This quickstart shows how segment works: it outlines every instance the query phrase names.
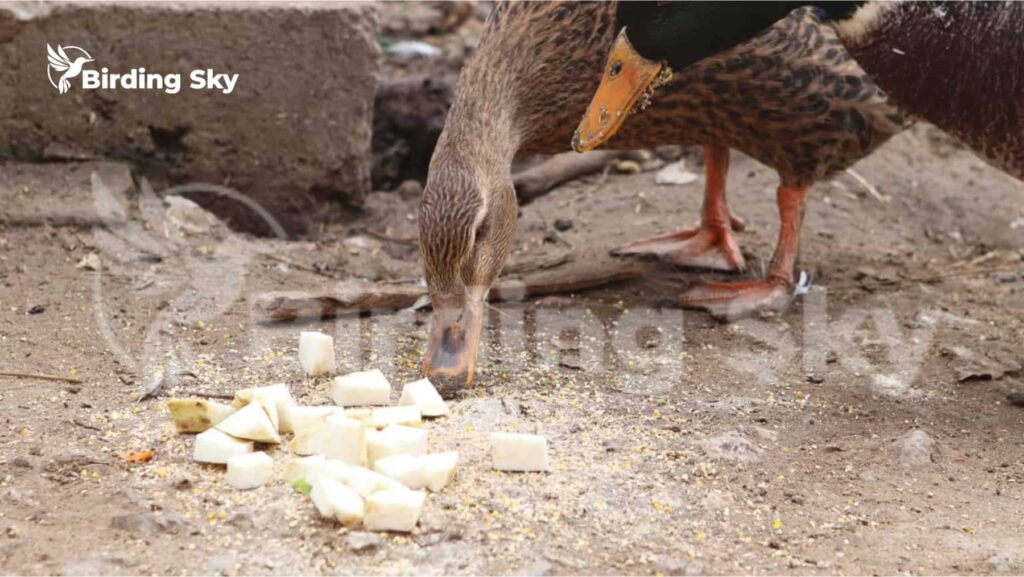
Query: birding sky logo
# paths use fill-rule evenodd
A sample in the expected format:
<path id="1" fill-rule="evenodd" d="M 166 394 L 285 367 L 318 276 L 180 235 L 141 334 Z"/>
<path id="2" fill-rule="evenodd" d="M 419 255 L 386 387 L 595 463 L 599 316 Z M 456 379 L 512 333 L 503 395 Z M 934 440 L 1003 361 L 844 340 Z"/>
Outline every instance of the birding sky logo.
<path id="1" fill-rule="evenodd" d="M 82 73 L 84 65 L 94 61 L 90 54 L 83 49 L 75 46 L 64 47 L 58 44 L 57 49 L 53 49 L 51 45 L 47 44 L 48 64 L 47 72 L 50 83 L 62 94 L 66 93 L 70 88 L 70 80 L 78 76 Z"/>
<path id="2" fill-rule="evenodd" d="M 237 85 L 240 74 L 220 73 L 211 68 L 192 70 L 188 75 L 188 83 L 183 83 L 183 74 L 175 72 L 165 73 L 149 72 L 143 67 L 132 68 L 125 71 L 112 71 L 105 66 L 98 69 L 84 67 L 95 60 L 86 50 L 79 47 L 57 45 L 56 49 L 47 43 L 48 79 L 61 95 L 70 91 L 74 78 L 81 78 L 80 85 L 83 90 L 106 90 L 161 91 L 167 94 L 176 94 L 186 87 L 192 90 L 215 90 L 225 94 L 231 94 Z"/>

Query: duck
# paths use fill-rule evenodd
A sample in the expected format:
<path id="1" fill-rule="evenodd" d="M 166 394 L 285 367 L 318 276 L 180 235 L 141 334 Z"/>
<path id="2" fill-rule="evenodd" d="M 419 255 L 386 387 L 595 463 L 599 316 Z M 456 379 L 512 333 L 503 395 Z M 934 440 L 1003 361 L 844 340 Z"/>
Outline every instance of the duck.
<path id="1" fill-rule="evenodd" d="M 1024 33 L 1024 3 L 1005 1 L 967 2 L 901 2 L 870 0 L 856 2 L 802 2 L 768 1 L 753 3 L 685 2 L 622 2 L 616 6 L 616 26 L 622 31 L 616 41 L 616 75 L 607 74 L 600 89 L 608 98 L 619 83 L 634 92 L 621 97 L 614 120 L 601 125 L 601 110 L 590 110 L 579 128 L 585 151 L 610 138 L 632 110 L 648 101 L 660 77 L 692 66 L 750 40 L 796 9 L 811 8 L 836 36 L 808 27 L 798 41 L 815 46 L 825 46 L 832 62 L 853 58 L 905 115 L 930 122 L 956 138 L 993 165 L 1018 178 L 1024 178 Z M 863 91 L 862 79 L 835 78 L 836 82 L 821 89 L 832 94 Z"/>
<path id="2" fill-rule="evenodd" d="M 421 370 L 445 391 L 473 384 L 487 295 L 513 249 L 518 206 L 510 166 L 518 155 L 559 153 L 568 149 L 573 131 L 603 79 L 614 72 L 606 65 L 617 31 L 615 2 L 498 2 L 491 10 L 475 53 L 462 69 L 446 121 L 432 156 L 418 214 L 420 256 L 433 310 Z M 696 229 L 686 229 L 631 243 L 614 251 L 620 254 L 648 254 L 680 265 L 742 271 L 746 267 L 732 232 L 743 225 L 730 211 L 724 192 L 731 150 L 736 149 L 777 170 L 780 179 L 779 206 L 784 224 L 775 258 L 785 260 L 771 270 L 791 272 L 806 192 L 813 183 L 855 163 L 909 124 L 841 46 L 832 29 L 822 24 L 812 9 L 797 10 L 741 44 L 661 79 L 657 104 L 623 125 L 608 140 L 609 146 L 625 149 L 674 144 L 703 145 L 707 175 L 701 221 Z M 742 287 L 700 284 L 684 292 L 680 299 L 721 315 L 786 305 L 795 291 L 791 273 L 777 275 Z M 840 82 L 858 82 L 856 91 L 828 92 L 822 88 Z M 801 39 L 811 33 L 831 40 L 829 47 L 809 45 Z M 828 58 L 832 43 L 841 57 Z"/>

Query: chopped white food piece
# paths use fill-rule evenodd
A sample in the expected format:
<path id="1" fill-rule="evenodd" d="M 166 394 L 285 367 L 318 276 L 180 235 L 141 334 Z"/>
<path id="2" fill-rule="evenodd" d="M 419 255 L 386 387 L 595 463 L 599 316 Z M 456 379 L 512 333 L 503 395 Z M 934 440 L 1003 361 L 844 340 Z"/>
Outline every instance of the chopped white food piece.
<path id="1" fill-rule="evenodd" d="M 419 457 L 420 464 L 424 483 L 427 488 L 434 492 L 440 491 L 452 481 L 458 460 L 458 452 L 454 451 L 445 452 L 425 455 Z"/>
<path id="2" fill-rule="evenodd" d="M 390 405 L 391 385 L 387 379 L 379 369 L 373 369 L 367 371 L 355 372 L 347 375 L 335 377 L 331 385 L 329 395 L 335 404 L 343 407 L 373 405 Z"/>
<path id="3" fill-rule="evenodd" d="M 422 420 L 419 407 L 412 405 L 407 406 L 383 407 L 373 409 L 370 420 L 369 426 L 374 428 L 381 429 L 391 425 L 401 425 L 417 427 L 421 426 Z"/>
<path id="4" fill-rule="evenodd" d="M 312 478 L 313 474 L 321 468 L 325 461 L 324 455 L 313 455 L 296 459 L 288 463 L 285 469 L 285 478 L 289 484 L 301 479 L 305 479 L 308 483 Z"/>
<path id="5" fill-rule="evenodd" d="M 321 445 L 323 453 L 328 459 L 337 459 L 349 465 L 365 465 L 367 461 L 367 449 L 365 435 L 365 428 L 361 422 L 347 418 L 342 415 L 330 415 L 324 422 L 323 432 L 324 436 Z"/>
<path id="6" fill-rule="evenodd" d="M 380 491 L 395 489 L 405 489 L 404 485 L 400 482 L 378 473 L 362 467 L 348 467 L 348 469 L 343 473 L 344 477 L 343 482 L 362 496 L 366 498 Z"/>
<path id="7" fill-rule="evenodd" d="M 280 443 L 281 439 L 268 414 L 266 406 L 261 402 L 252 402 L 236 412 L 217 425 L 217 429 L 237 438 L 266 443 Z"/>
<path id="8" fill-rule="evenodd" d="M 324 406 L 303 406 L 297 405 L 290 411 L 290 418 L 293 432 L 297 435 L 312 427 L 316 422 L 323 419 L 332 414 L 338 414 L 345 415 L 344 409 L 340 407 Z"/>
<path id="9" fill-rule="evenodd" d="M 297 405 L 286 384 L 280 383 L 267 386 L 240 390 L 235 393 L 234 405 L 240 407 L 254 401 L 262 402 L 268 409 L 268 413 L 278 430 L 283 433 L 293 432 L 292 413 Z"/>
<path id="10" fill-rule="evenodd" d="M 235 412 L 237 408 L 226 404 L 199 398 L 178 398 L 167 400 L 167 406 L 171 413 L 177 432 L 182 433 L 200 433 L 216 425 Z"/>
<path id="11" fill-rule="evenodd" d="M 193 454 L 194 460 L 198 462 L 223 464 L 227 463 L 229 458 L 236 455 L 251 453 L 254 446 L 253 442 L 237 439 L 217 429 L 210 429 L 196 436 Z"/>
<path id="12" fill-rule="evenodd" d="M 421 514 L 426 495 L 423 491 L 412 491 L 403 487 L 399 489 L 393 489 L 376 492 L 367 499 L 363 524 L 366 529 L 376 531 L 392 531 L 409 532 L 414 529 Z"/>
<path id="13" fill-rule="evenodd" d="M 494 469 L 506 471 L 548 471 L 547 439 L 543 436 L 523 434 L 495 432 L 490 435 L 491 447 L 491 453 Z"/>
<path id="14" fill-rule="evenodd" d="M 227 467 L 226 480 L 229 485 L 238 489 L 250 489 L 259 487 L 267 483 L 273 477 L 273 459 L 266 453 L 261 451 L 252 453 L 232 456 L 227 460 Z"/>
<path id="15" fill-rule="evenodd" d="M 366 434 L 369 467 L 373 467 L 374 462 L 379 459 L 401 454 L 420 455 L 427 453 L 428 433 L 424 429 L 399 425 L 390 425 L 381 431 L 369 430 Z"/>
<path id="16" fill-rule="evenodd" d="M 317 475 L 324 475 L 344 484 L 347 484 L 349 470 L 353 467 L 335 459 L 325 459 L 323 463 L 317 467 L 308 480 L 311 482 L 315 480 Z"/>
<path id="17" fill-rule="evenodd" d="M 336 367 L 333 337 L 319 332 L 311 331 L 304 331 L 300 333 L 299 350 L 298 354 L 301 367 L 307 376 L 317 376 L 326 375 L 334 372 Z"/>
<path id="18" fill-rule="evenodd" d="M 436 417 L 449 414 L 447 405 L 428 378 L 404 384 L 399 405 L 414 405 L 420 408 L 423 417 Z"/>
<path id="19" fill-rule="evenodd" d="M 388 477 L 401 483 L 406 487 L 410 489 L 420 489 L 424 487 L 423 479 L 421 472 L 420 462 L 418 456 L 403 454 L 399 454 L 377 460 L 374 465 L 374 469 L 378 472 Z"/>
<path id="20" fill-rule="evenodd" d="M 289 446 L 292 452 L 301 455 L 321 454 L 330 459 L 337 459 L 351 465 L 362 465 L 366 463 L 367 455 L 365 429 L 362 422 L 347 418 L 342 414 L 331 414 L 315 423 L 294 437 Z"/>
<path id="21" fill-rule="evenodd" d="M 320 515 L 329 518 L 334 518 L 346 525 L 352 525 L 361 521 L 364 517 L 365 505 L 362 497 L 352 489 L 327 476 L 319 476 L 313 483 L 310 495 Z"/>
<path id="22" fill-rule="evenodd" d="M 458 452 L 441 453 L 415 456 L 411 455 L 396 455 L 378 460 L 375 465 L 375 469 L 382 474 L 400 482 L 410 489 L 417 489 L 428 488 L 432 491 L 440 491 L 452 480 L 458 457 Z"/>
<path id="23" fill-rule="evenodd" d="M 302 456 L 322 455 L 322 451 L 320 445 L 322 434 L 320 430 L 323 426 L 325 418 L 306 429 L 296 434 L 290 442 L 288 448 L 291 453 Z"/>
<path id="24" fill-rule="evenodd" d="M 369 426 L 372 418 L 372 408 L 346 408 L 344 410 L 346 417 L 361 421 L 365 426 Z"/>

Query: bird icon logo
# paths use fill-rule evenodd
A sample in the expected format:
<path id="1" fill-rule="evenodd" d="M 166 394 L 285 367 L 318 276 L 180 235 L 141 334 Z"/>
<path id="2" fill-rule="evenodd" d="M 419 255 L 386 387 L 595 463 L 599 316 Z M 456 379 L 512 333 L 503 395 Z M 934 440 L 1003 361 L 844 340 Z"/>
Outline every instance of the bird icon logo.
<path id="1" fill-rule="evenodd" d="M 85 64 L 94 61 L 90 54 L 83 49 L 75 46 L 64 47 L 58 44 L 56 51 L 47 43 L 48 63 L 47 73 L 50 82 L 62 95 L 70 90 L 70 80 L 80 75 Z M 60 76 L 56 83 L 54 79 L 55 73 Z M 73 59 L 69 56 L 68 52 L 77 56 Z"/>

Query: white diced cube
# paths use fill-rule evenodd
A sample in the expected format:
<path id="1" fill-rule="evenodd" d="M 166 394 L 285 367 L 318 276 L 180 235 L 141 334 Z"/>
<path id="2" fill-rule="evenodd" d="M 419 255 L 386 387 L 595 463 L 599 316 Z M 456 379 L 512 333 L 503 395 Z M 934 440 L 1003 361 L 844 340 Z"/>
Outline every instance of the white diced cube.
<path id="1" fill-rule="evenodd" d="M 343 484 L 347 484 L 350 466 L 338 460 L 332 459 L 326 459 L 310 471 L 306 479 L 312 486 L 320 476 L 325 476 Z"/>
<path id="2" fill-rule="evenodd" d="M 338 415 L 331 415 L 324 420 L 323 435 L 321 446 L 323 454 L 329 459 L 337 459 L 349 465 L 365 465 L 367 461 L 367 449 L 365 435 L 365 428 L 361 422 Z"/>
<path id="3" fill-rule="evenodd" d="M 261 451 L 247 454 L 236 455 L 229 458 L 227 464 L 226 482 L 232 487 L 245 490 L 259 487 L 269 482 L 273 475 L 273 459 L 266 453 Z"/>
<path id="4" fill-rule="evenodd" d="M 315 423 L 295 436 L 289 445 L 289 449 L 294 453 L 300 455 L 322 454 L 329 459 L 337 459 L 352 465 L 362 465 L 366 463 L 367 453 L 365 431 L 362 422 L 347 418 L 342 414 L 331 414 Z"/>
<path id="5" fill-rule="evenodd" d="M 403 484 L 386 476 L 362 467 L 353 466 L 344 471 L 344 478 L 343 482 L 362 496 L 366 498 L 380 491 L 399 488 L 404 489 Z"/>
<path id="6" fill-rule="evenodd" d="M 294 454 L 304 456 L 319 455 L 323 454 L 321 443 L 323 436 L 322 430 L 325 425 L 326 416 L 309 427 L 296 433 L 288 446 L 289 450 Z"/>
<path id="7" fill-rule="evenodd" d="M 317 376 L 326 375 L 334 372 L 336 367 L 333 337 L 319 332 L 311 331 L 304 331 L 300 333 L 299 350 L 299 359 L 302 370 L 309 376 Z"/>
<path id="8" fill-rule="evenodd" d="M 422 489 L 425 485 L 421 469 L 421 464 L 418 456 L 404 454 L 400 454 L 376 460 L 374 467 L 377 472 L 401 483 L 406 487 L 410 489 Z"/>
<path id="9" fill-rule="evenodd" d="M 300 479 L 305 479 L 308 483 L 311 479 L 313 475 L 324 463 L 325 459 L 323 455 L 312 455 L 305 457 L 297 458 L 288 463 L 285 470 L 285 477 L 288 483 L 293 483 Z"/>
<path id="10" fill-rule="evenodd" d="M 253 452 L 254 442 L 237 439 L 217 429 L 209 429 L 196 436 L 193 454 L 194 460 L 198 462 L 222 464 L 227 464 L 229 457 Z"/>
<path id="11" fill-rule="evenodd" d="M 363 499 L 354 490 L 327 476 L 318 476 L 313 483 L 310 495 L 320 515 L 329 518 L 334 518 L 346 525 L 354 525 L 364 518 L 365 505 Z"/>
<path id="12" fill-rule="evenodd" d="M 399 405 L 414 405 L 419 407 L 423 417 L 436 417 L 448 414 L 448 407 L 436 389 L 428 379 L 425 378 L 420 380 L 408 383 L 404 385 L 400 399 Z"/>
<path id="13" fill-rule="evenodd" d="M 491 453 L 494 469 L 506 471 L 548 471 L 547 441 L 543 436 L 537 435 L 495 432 L 490 435 L 491 447 Z"/>
<path id="14" fill-rule="evenodd" d="M 281 438 L 267 411 L 267 406 L 261 401 L 250 403 L 228 417 L 215 427 L 219 430 L 236 438 L 265 443 L 280 443 Z"/>
<path id="15" fill-rule="evenodd" d="M 407 406 L 383 407 L 373 409 L 370 420 L 369 426 L 379 429 L 395 424 L 416 427 L 421 426 L 422 420 L 419 407 L 412 405 Z"/>
<path id="16" fill-rule="evenodd" d="M 291 409 L 290 416 L 292 430 L 296 435 L 300 434 L 311 427 L 318 421 L 323 419 L 330 415 L 335 414 L 345 415 L 344 409 L 340 407 L 324 406 L 303 406 L 297 405 Z"/>
<path id="17" fill-rule="evenodd" d="M 374 462 L 379 459 L 401 454 L 420 455 L 427 453 L 428 433 L 424 429 L 399 425 L 391 425 L 381 431 L 369 430 L 366 434 L 369 467 L 373 467 Z"/>
<path id="18" fill-rule="evenodd" d="M 376 531 L 392 531 L 409 532 L 414 529 L 421 514 L 426 495 L 423 491 L 413 491 L 404 488 L 380 491 L 370 496 L 366 502 L 366 508 L 363 523 L 366 529 Z"/>
<path id="19" fill-rule="evenodd" d="M 277 430 L 282 433 L 293 432 L 291 412 L 297 405 L 286 384 L 280 383 L 268 386 L 245 389 L 236 391 L 233 404 L 239 407 L 255 401 L 262 402 L 268 408 L 268 412 Z"/>
<path id="20" fill-rule="evenodd" d="M 440 491 L 452 481 L 458 460 L 458 452 L 454 451 L 423 455 L 419 457 L 423 485 L 434 492 Z"/>
<path id="21" fill-rule="evenodd" d="M 378 460 L 375 465 L 375 469 L 382 474 L 400 482 L 410 489 L 417 489 L 428 488 L 432 491 L 440 491 L 452 480 L 458 459 L 458 452 L 445 452 L 441 453 L 415 456 L 411 455 L 396 455 Z"/>
<path id="22" fill-rule="evenodd" d="M 372 415 L 372 408 L 346 408 L 344 410 L 346 417 L 358 420 L 368 427 L 370 426 Z"/>
<path id="23" fill-rule="evenodd" d="M 329 395 L 335 404 L 343 407 L 371 405 L 390 405 L 391 385 L 387 379 L 379 369 L 357 372 L 342 376 L 335 377 L 330 388 Z"/>

